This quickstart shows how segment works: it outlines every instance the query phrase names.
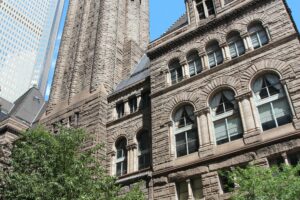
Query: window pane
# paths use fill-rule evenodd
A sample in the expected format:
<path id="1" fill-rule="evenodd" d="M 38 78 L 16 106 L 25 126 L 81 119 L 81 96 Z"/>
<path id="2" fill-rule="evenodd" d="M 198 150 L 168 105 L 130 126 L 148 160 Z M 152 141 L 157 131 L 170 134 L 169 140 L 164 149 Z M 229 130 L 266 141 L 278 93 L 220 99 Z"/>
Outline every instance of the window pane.
<path id="1" fill-rule="evenodd" d="M 274 102 L 273 103 L 274 112 L 278 125 L 279 126 L 284 125 L 292 122 L 292 119 L 290 111 L 288 102 L 287 102 L 286 98 L 283 98 L 278 100 Z"/>
<path id="2" fill-rule="evenodd" d="M 186 182 L 180 182 L 182 183 L 178 183 L 177 186 L 178 199 L 181 200 L 187 200 L 188 198 L 188 186 Z"/>
<path id="3" fill-rule="evenodd" d="M 275 123 L 272 113 L 271 106 L 269 103 L 258 107 L 258 111 L 259 111 L 260 118 L 262 125 L 262 127 L 264 131 L 267 130 L 271 129 L 276 127 L 276 123 Z"/>
<path id="4" fill-rule="evenodd" d="M 233 140 L 238 139 L 242 137 L 243 130 L 241 121 L 239 117 L 232 117 L 234 118 L 230 118 L 227 120 L 228 132 L 231 138 L 231 140 Z"/>
<path id="5" fill-rule="evenodd" d="M 117 163 L 117 167 L 116 176 L 121 176 L 122 174 L 122 163 Z"/>
<path id="6" fill-rule="evenodd" d="M 177 157 L 178 157 L 182 156 L 187 155 L 186 140 L 185 136 L 185 132 L 181 133 L 176 135 L 176 143 Z"/>
<path id="7" fill-rule="evenodd" d="M 212 53 L 208 55 L 209 62 L 209 66 L 212 67 L 216 66 L 216 61 L 214 55 L 214 53 Z"/>
<path id="8" fill-rule="evenodd" d="M 289 154 L 288 157 L 289 162 L 292 166 L 296 166 L 300 161 L 300 153 L 296 153 L 292 154 Z"/>
<path id="9" fill-rule="evenodd" d="M 229 142 L 227 133 L 226 128 L 225 120 L 222 120 L 218 121 L 214 123 L 215 135 L 217 143 L 218 144 L 222 144 L 228 142 Z"/>
<path id="10" fill-rule="evenodd" d="M 267 34 L 265 30 L 262 30 L 258 32 L 259 38 L 260 36 L 261 44 L 264 45 L 268 43 L 268 38 Z"/>
<path id="11" fill-rule="evenodd" d="M 256 33 L 255 33 L 250 36 L 251 38 L 252 44 L 254 49 L 261 47 L 260 46 L 260 44 Z"/>
<path id="12" fill-rule="evenodd" d="M 196 73 L 195 66 L 195 62 L 190 62 L 189 64 L 189 68 L 190 76 L 194 76 Z"/>
<path id="13" fill-rule="evenodd" d="M 187 133 L 188 143 L 188 153 L 190 154 L 198 151 L 198 138 L 197 131 L 193 130 L 192 130 Z"/>
<path id="14" fill-rule="evenodd" d="M 177 79 L 176 72 L 175 70 L 171 70 L 170 74 L 171 72 L 171 78 L 172 84 L 173 84 L 177 83 Z"/>
<path id="15" fill-rule="evenodd" d="M 236 42 L 237 48 L 240 56 L 241 55 L 245 53 L 245 47 L 242 39 L 240 39 L 240 40 Z"/>
<path id="16" fill-rule="evenodd" d="M 206 0 L 206 4 L 209 16 L 210 15 L 214 15 L 215 13 L 214 5 L 212 0 Z"/>
<path id="17" fill-rule="evenodd" d="M 178 80 L 176 81 L 180 82 L 183 78 L 183 76 L 182 67 L 178 67 L 180 68 L 177 68 L 177 78 Z"/>
<path id="18" fill-rule="evenodd" d="M 203 198 L 204 197 L 203 195 L 202 182 L 203 181 L 199 178 L 195 179 L 192 179 L 191 181 L 191 185 L 193 193 L 193 195 L 195 200 L 199 200 Z"/>
<path id="19" fill-rule="evenodd" d="M 147 154 L 142 154 L 142 155 L 138 157 L 139 165 L 139 170 L 145 169 L 146 168 L 150 166 L 150 153 L 145 153 Z"/>
<path id="20" fill-rule="evenodd" d="M 216 51 L 216 54 L 217 64 L 221 64 L 223 61 L 223 55 L 221 50 L 219 49 L 220 50 Z"/>
<path id="21" fill-rule="evenodd" d="M 234 58 L 238 56 L 235 45 L 235 43 L 233 43 L 229 45 L 229 47 L 231 58 Z"/>

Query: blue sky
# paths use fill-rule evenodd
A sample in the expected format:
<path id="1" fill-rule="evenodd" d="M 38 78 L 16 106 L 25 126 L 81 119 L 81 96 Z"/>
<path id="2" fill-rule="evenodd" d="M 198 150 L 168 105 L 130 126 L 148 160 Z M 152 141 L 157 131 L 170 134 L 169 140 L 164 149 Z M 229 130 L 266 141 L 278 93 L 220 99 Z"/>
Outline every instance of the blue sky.
<path id="1" fill-rule="evenodd" d="M 185 10 L 184 0 L 150 0 L 150 29 L 151 41 L 157 38 L 165 32 L 180 16 L 184 14 Z M 57 57 L 63 29 L 65 14 L 66 16 L 67 7 L 65 6 L 64 12 L 61 23 L 60 28 L 56 42 L 55 50 L 48 82 L 47 94 L 49 93 L 52 80 Z M 298 27 L 300 28 L 300 0 L 287 0 L 288 4 L 292 11 L 292 13 Z M 66 4 L 68 4 L 69 0 L 66 0 Z"/>

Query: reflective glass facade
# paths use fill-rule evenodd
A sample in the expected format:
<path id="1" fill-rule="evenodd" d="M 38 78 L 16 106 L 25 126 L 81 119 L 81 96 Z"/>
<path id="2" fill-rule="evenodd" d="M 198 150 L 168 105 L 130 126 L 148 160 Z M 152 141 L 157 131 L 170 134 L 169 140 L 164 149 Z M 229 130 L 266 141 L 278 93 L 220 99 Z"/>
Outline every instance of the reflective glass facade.
<path id="1" fill-rule="evenodd" d="M 24 0 L 20 1 L 12 0 L 0 0 L 0 88 L 1 86 L 0 96 L 12 102 L 25 92 L 32 86 L 38 86 L 42 93 L 45 93 L 47 79 L 54 47 L 60 19 L 64 4 L 64 0 Z"/>

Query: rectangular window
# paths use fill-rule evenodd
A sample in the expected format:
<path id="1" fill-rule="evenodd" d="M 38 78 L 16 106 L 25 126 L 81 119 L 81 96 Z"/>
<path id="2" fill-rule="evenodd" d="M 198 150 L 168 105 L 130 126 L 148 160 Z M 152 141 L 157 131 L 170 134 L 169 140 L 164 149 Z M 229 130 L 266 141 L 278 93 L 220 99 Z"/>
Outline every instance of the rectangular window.
<path id="1" fill-rule="evenodd" d="M 177 133 L 175 137 L 176 139 L 176 147 L 177 157 L 179 157 L 187 155 L 195 152 L 198 151 L 198 138 L 197 131 L 193 130 L 189 130 L 191 131 L 186 131 L 178 134 Z"/>
<path id="2" fill-rule="evenodd" d="M 215 15 L 215 10 L 213 0 L 196 0 L 196 6 L 198 13 L 200 21 L 202 19 L 203 19 L 207 18 L 212 15 Z"/>
<path id="3" fill-rule="evenodd" d="M 276 156 L 278 157 L 274 157 L 268 158 L 268 162 L 270 167 L 281 167 L 284 163 L 285 165 L 285 162 L 282 156 Z"/>
<path id="4" fill-rule="evenodd" d="M 137 111 L 137 97 L 133 97 L 129 99 L 129 103 L 130 113 L 133 113 Z"/>
<path id="5" fill-rule="evenodd" d="M 221 186 L 223 193 L 228 193 L 233 191 L 235 187 L 235 183 L 231 180 L 229 176 L 230 176 L 231 170 L 224 170 L 220 172 L 219 173 L 219 178 Z"/>
<path id="6" fill-rule="evenodd" d="M 286 155 L 288 156 L 288 160 L 290 165 L 295 166 L 299 164 L 300 160 L 300 154 L 298 151 L 297 153 L 293 153 Z"/>
<path id="7" fill-rule="evenodd" d="M 74 123 L 76 127 L 79 126 L 79 120 L 80 116 L 79 112 L 76 112 L 75 115 Z"/>
<path id="8" fill-rule="evenodd" d="M 124 104 L 122 101 L 121 103 L 119 103 L 116 105 L 116 109 L 118 117 L 118 118 L 122 118 L 124 115 Z"/>
<path id="9" fill-rule="evenodd" d="M 191 184 L 194 200 L 199 200 L 204 198 L 203 191 L 202 181 L 201 178 L 197 178 L 195 179 L 191 179 Z"/>
<path id="10" fill-rule="evenodd" d="M 186 182 L 180 182 L 182 183 L 178 183 L 177 186 L 177 194 L 178 200 L 187 200 L 189 196 L 188 191 L 188 183 Z"/>

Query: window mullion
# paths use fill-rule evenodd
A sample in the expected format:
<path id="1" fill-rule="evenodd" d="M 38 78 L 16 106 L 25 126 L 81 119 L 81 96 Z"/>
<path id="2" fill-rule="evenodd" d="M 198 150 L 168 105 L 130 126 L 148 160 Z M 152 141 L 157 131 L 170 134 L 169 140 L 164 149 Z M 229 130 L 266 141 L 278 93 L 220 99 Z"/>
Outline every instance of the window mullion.
<path id="1" fill-rule="evenodd" d="M 235 41 L 234 44 L 238 58 L 240 56 L 239 53 L 238 49 L 237 44 Z"/>
<path id="2" fill-rule="evenodd" d="M 216 52 L 213 52 L 215 62 L 215 66 L 219 65 L 218 64 L 217 59 Z"/>
<path id="3" fill-rule="evenodd" d="M 228 138 L 229 142 L 231 142 L 231 140 L 228 129 L 228 122 L 226 117 L 225 119 L 225 123 L 226 131 Z"/>
<path id="4" fill-rule="evenodd" d="M 272 115 L 274 122 L 275 120 L 276 127 L 278 127 L 278 124 L 276 116 L 274 111 L 273 102 L 270 102 Z"/>
<path id="5" fill-rule="evenodd" d="M 191 154 L 189 152 L 188 144 L 188 140 L 187 133 L 189 132 L 185 131 L 185 135 L 186 145 L 187 154 Z"/>
<path id="6" fill-rule="evenodd" d="M 260 47 L 262 46 L 261 40 L 259 34 L 259 32 L 257 32 L 256 35 L 258 39 Z"/>

